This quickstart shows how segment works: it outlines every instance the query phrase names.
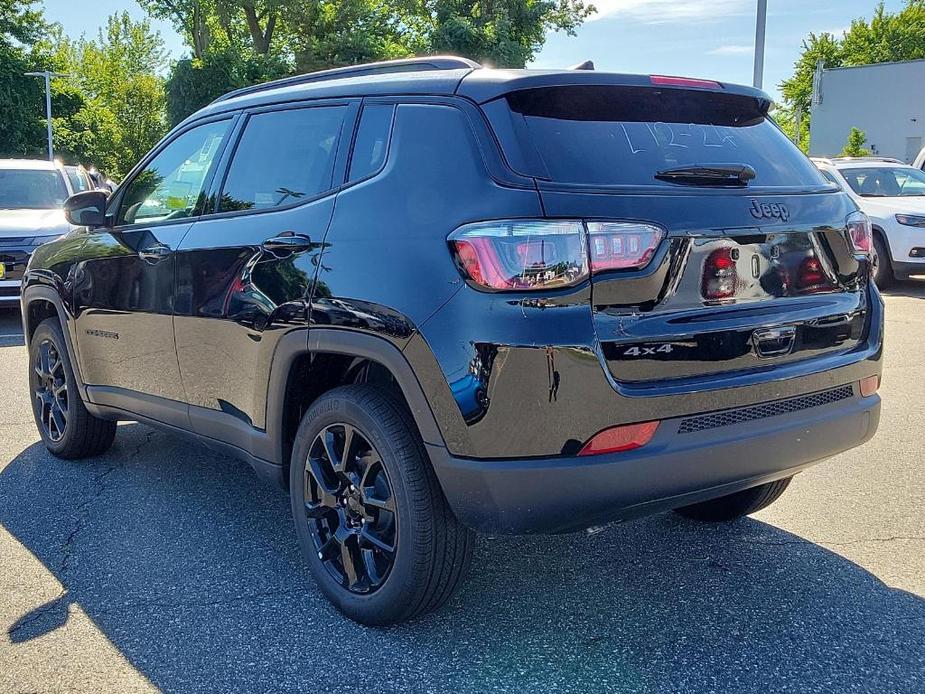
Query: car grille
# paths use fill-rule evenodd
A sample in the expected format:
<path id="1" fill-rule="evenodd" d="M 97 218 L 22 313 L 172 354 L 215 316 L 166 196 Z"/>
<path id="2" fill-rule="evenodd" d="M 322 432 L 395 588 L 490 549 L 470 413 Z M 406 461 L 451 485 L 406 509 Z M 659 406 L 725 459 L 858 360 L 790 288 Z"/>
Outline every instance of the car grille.
<path id="1" fill-rule="evenodd" d="M 787 414 L 826 405 L 853 397 L 853 385 L 849 384 L 840 387 L 807 395 L 765 403 L 749 407 L 721 411 L 683 419 L 679 429 L 680 434 L 692 433 Z"/>
<path id="2" fill-rule="evenodd" d="M 17 247 L 16 249 L 0 249 L 0 262 L 4 263 L 5 267 L 5 280 L 17 280 L 22 278 L 30 257 L 30 252 Z"/>

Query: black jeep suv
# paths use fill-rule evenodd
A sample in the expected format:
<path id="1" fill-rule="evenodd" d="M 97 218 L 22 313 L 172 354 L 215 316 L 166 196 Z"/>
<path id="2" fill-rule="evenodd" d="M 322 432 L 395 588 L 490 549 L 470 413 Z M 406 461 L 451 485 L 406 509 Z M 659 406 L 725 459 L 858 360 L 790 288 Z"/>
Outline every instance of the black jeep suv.
<path id="1" fill-rule="evenodd" d="M 75 231 L 36 250 L 25 278 L 22 300 L 35 418 L 46 447 L 62 459 L 100 454 L 112 444 L 117 420 L 135 420 L 182 432 L 248 461 L 259 475 L 288 487 L 298 540 L 319 588 L 350 618 L 373 625 L 401 621 L 445 603 L 467 571 L 475 530 L 505 533 L 562 532 L 669 509 L 700 520 L 727 520 L 761 509 L 780 496 L 795 472 L 869 439 L 878 427 L 883 305 L 869 277 L 870 223 L 786 138 L 769 116 L 770 99 L 755 89 L 700 80 L 573 71 L 490 70 L 458 58 L 426 58 L 325 71 L 240 90 L 207 106 L 177 127 L 137 166 L 107 201 L 99 191 L 74 195 L 66 206 Z"/>

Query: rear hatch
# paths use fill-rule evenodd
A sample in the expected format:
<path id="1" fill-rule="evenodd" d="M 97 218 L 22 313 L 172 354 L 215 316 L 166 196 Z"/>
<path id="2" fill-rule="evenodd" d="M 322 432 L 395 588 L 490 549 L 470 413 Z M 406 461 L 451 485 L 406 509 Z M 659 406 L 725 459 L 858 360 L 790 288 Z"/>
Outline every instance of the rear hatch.
<path id="1" fill-rule="evenodd" d="M 664 237 L 644 267 L 609 270 L 592 275 L 594 322 L 603 356 L 614 379 L 628 390 L 657 391 L 688 390 L 698 382 L 708 383 L 740 370 L 771 370 L 775 365 L 851 352 L 865 339 L 868 322 L 867 261 L 853 246 L 846 226 L 857 207 L 827 182 L 768 116 L 769 101 L 763 93 L 745 88 L 728 89 L 718 84 L 665 80 L 658 84 L 572 84 L 529 86 L 492 98 L 482 105 L 513 169 L 536 179 L 546 216 L 648 224 L 664 229 Z M 624 235 L 608 252 L 619 253 L 646 239 Z"/>

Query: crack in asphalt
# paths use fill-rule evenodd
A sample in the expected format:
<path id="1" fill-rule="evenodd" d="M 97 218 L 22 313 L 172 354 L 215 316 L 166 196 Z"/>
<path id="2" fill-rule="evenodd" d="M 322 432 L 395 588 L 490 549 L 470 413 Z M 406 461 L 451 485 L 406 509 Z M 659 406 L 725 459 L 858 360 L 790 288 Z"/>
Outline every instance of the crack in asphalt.
<path id="1" fill-rule="evenodd" d="M 149 443 L 155 432 L 150 429 L 145 435 L 144 441 L 138 444 L 132 452 L 125 456 L 118 456 L 115 462 L 93 476 L 92 481 L 94 488 L 89 498 L 77 504 L 72 528 L 61 546 L 61 560 L 58 565 L 57 576 L 62 585 L 70 567 L 71 558 L 74 553 L 74 544 L 78 535 L 87 527 L 90 507 L 111 487 L 106 481 L 114 472 L 125 467 L 127 462 L 136 458 Z M 39 607 L 9 630 L 8 634 L 12 636 L 18 631 L 31 625 L 59 607 L 68 594 L 66 585 L 58 595 L 50 601 Z"/>
<path id="2" fill-rule="evenodd" d="M 106 480 L 116 471 L 124 468 L 127 463 L 140 455 L 144 447 L 150 444 L 151 439 L 155 432 L 152 430 L 148 430 L 143 441 L 137 445 L 133 451 L 126 456 L 118 456 L 113 464 L 107 466 L 104 470 L 93 476 L 92 483 L 95 487 L 90 497 L 77 505 L 74 526 L 62 545 L 62 559 L 59 566 L 59 576 L 63 577 L 69 569 L 75 539 L 80 532 L 86 528 L 89 517 L 89 509 L 110 487 Z"/>

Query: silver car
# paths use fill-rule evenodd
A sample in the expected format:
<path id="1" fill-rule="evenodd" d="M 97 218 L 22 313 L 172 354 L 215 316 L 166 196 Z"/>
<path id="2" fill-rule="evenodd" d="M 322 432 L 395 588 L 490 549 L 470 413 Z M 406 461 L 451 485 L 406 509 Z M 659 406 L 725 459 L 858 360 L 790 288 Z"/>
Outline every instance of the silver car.
<path id="1" fill-rule="evenodd" d="M 19 300 L 21 279 L 30 255 L 36 247 L 59 237 L 70 230 L 71 226 L 65 219 L 62 208 L 66 199 L 73 191 L 61 166 L 53 162 L 41 160 L 0 159 L 0 305 L 15 305 Z"/>

